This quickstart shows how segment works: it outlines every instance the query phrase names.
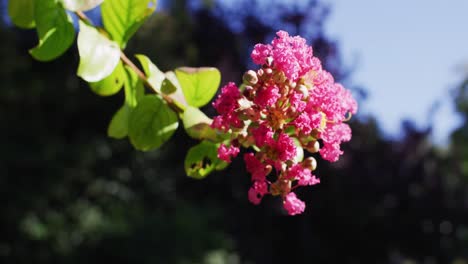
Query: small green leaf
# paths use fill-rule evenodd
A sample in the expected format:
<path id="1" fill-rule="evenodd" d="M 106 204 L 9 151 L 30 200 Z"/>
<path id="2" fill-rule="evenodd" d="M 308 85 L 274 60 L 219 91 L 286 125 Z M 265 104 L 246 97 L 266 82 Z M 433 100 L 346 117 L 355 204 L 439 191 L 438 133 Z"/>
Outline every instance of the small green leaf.
<path id="1" fill-rule="evenodd" d="M 29 29 L 35 27 L 34 14 L 34 0 L 10 0 L 8 3 L 8 11 L 11 21 L 17 26 L 21 28 Z"/>
<path id="2" fill-rule="evenodd" d="M 212 142 L 221 142 L 225 140 L 227 135 L 219 133 L 219 132 L 211 127 L 212 120 L 208 117 L 199 109 L 194 107 L 188 106 L 184 112 L 182 119 L 186 133 L 191 137 L 196 139 L 203 140 L 208 140 Z"/>
<path id="3" fill-rule="evenodd" d="M 197 179 L 202 179 L 215 170 L 221 170 L 225 168 L 228 164 L 217 157 L 217 151 L 219 144 L 212 143 L 207 141 L 202 141 L 201 143 L 191 148 L 188 152 L 185 159 L 184 166 L 187 176 Z"/>
<path id="4" fill-rule="evenodd" d="M 55 0 L 35 0 L 34 15 L 37 30 L 39 38 L 39 44 L 34 48 L 30 50 L 31 55 L 36 59 L 42 61 L 49 61 L 54 59 L 63 54 L 72 44 L 75 37 L 75 33 L 72 20 L 60 4 Z"/>
<path id="5" fill-rule="evenodd" d="M 189 105 L 197 107 L 201 107 L 209 103 L 215 94 L 218 88 L 221 80 L 221 76 L 219 71 L 215 68 L 204 67 L 200 68 L 195 68 L 184 67 L 176 69 L 175 73 L 180 84 L 186 99 Z"/>
<path id="6" fill-rule="evenodd" d="M 105 29 L 111 35 L 112 39 L 118 43 L 121 48 L 125 48 L 127 42 L 136 31 L 156 9 L 156 0 L 111 0 L 107 1 L 104 1 L 101 7 L 102 18 Z"/>
<path id="7" fill-rule="evenodd" d="M 109 125 L 107 133 L 109 137 L 119 139 L 121 139 L 128 136 L 130 115 L 133 110 L 137 105 L 140 99 L 142 99 L 144 95 L 144 87 L 141 81 L 133 70 L 127 66 L 122 67 L 122 73 L 123 81 L 125 89 L 125 103 L 114 115 Z M 117 68 L 121 66 L 121 63 Z M 110 77 L 108 77 L 104 80 L 106 80 Z"/>
<path id="8" fill-rule="evenodd" d="M 175 92 L 171 93 L 170 96 L 171 98 L 175 99 L 175 103 L 176 101 L 183 110 L 188 105 L 178 80 L 174 72 L 173 71 L 169 71 L 165 73 L 165 77 L 166 77 L 162 84 L 161 91 L 170 91 L 175 90 Z"/>
<path id="9" fill-rule="evenodd" d="M 126 79 L 126 75 L 125 70 L 123 64 L 120 62 L 111 74 L 105 78 L 97 82 L 93 82 L 89 83 L 92 91 L 101 96 L 109 96 L 118 93 L 123 86 Z"/>
<path id="10" fill-rule="evenodd" d="M 161 90 L 161 86 L 165 78 L 166 78 L 164 73 L 160 71 L 156 65 L 152 63 L 150 59 L 146 56 L 141 54 L 138 54 L 134 56 L 139 60 L 148 79 L 148 81 L 155 89 L 160 90 Z"/>
<path id="11" fill-rule="evenodd" d="M 177 87 L 170 81 L 166 78 L 165 78 L 162 83 L 161 90 L 162 93 L 167 94 L 172 94 L 176 92 L 177 91 Z"/>
<path id="12" fill-rule="evenodd" d="M 147 95 L 138 101 L 138 105 L 133 110 L 130 114 L 129 125 L 129 136 L 131 142 L 135 148 L 144 151 L 148 151 L 157 148 L 169 139 L 178 127 L 178 121 L 177 116 L 162 99 L 155 95 Z"/>
<path id="13" fill-rule="evenodd" d="M 77 75 L 89 82 L 96 82 L 101 80 L 110 75 L 114 71 L 120 60 L 120 49 L 117 43 L 111 41 L 101 34 L 94 28 L 81 21 L 79 23 L 80 27 L 80 31 L 78 35 L 78 49 L 80 57 L 80 63 L 78 69 Z"/>
<path id="14" fill-rule="evenodd" d="M 211 126 L 212 120 L 204 114 L 201 110 L 195 107 L 189 106 L 188 106 L 184 112 L 183 117 L 183 123 L 185 128 L 190 128 L 198 124 L 203 123 Z"/>
<path id="15" fill-rule="evenodd" d="M 142 82 L 137 75 L 130 67 L 126 66 L 125 67 L 125 73 L 126 75 L 124 87 L 125 87 L 125 102 L 129 107 L 133 108 L 137 105 L 139 100 L 144 96 L 144 87 Z"/>
<path id="16" fill-rule="evenodd" d="M 124 105 L 115 113 L 109 125 L 107 132 L 108 136 L 112 138 L 120 139 L 125 138 L 128 134 L 128 128 L 130 108 L 126 105 Z"/>
<path id="17" fill-rule="evenodd" d="M 86 11 L 92 9 L 96 7 L 104 1 L 102 0 L 61 0 L 65 8 L 71 11 Z"/>

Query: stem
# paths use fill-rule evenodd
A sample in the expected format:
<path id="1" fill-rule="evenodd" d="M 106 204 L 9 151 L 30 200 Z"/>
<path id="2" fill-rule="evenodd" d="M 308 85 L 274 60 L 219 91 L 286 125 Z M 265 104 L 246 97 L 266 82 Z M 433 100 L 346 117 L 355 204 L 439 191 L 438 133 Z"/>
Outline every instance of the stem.
<path id="1" fill-rule="evenodd" d="M 184 114 L 185 109 L 171 97 L 163 93 L 151 84 L 148 80 L 147 76 L 127 57 L 125 53 L 121 50 L 120 54 L 120 58 L 122 62 L 135 72 L 139 78 L 143 81 L 144 85 L 150 88 L 164 100 L 172 110 L 179 114 Z M 90 25 L 93 25 L 92 21 L 81 11 L 74 12 L 79 18 L 81 20 Z"/>
<path id="2" fill-rule="evenodd" d="M 150 88 L 157 94 L 161 96 L 163 100 L 165 100 L 171 109 L 177 113 L 181 114 L 185 111 L 184 110 L 180 105 L 176 103 L 174 99 L 165 94 L 160 91 L 149 82 L 147 77 L 131 60 L 127 57 L 123 51 L 121 51 L 121 53 L 120 57 L 123 63 L 131 68 L 143 82 L 146 86 Z"/>
<path id="3" fill-rule="evenodd" d="M 81 20 L 90 25 L 93 25 L 92 21 L 81 11 L 76 11 L 75 13 L 79 18 Z"/>

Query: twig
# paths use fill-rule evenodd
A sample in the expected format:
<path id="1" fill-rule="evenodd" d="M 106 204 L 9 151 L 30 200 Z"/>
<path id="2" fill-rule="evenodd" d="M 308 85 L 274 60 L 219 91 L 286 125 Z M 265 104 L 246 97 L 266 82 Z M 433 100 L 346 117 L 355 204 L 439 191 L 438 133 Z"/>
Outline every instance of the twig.
<path id="1" fill-rule="evenodd" d="M 120 53 L 120 57 L 121 61 L 136 73 L 138 77 L 142 80 L 145 85 L 150 88 L 164 100 L 172 110 L 179 114 L 183 114 L 184 110 L 180 105 L 176 103 L 174 99 L 163 93 L 151 84 L 148 80 L 147 76 L 127 57 L 125 53 L 121 50 Z M 80 11 L 75 12 L 75 13 L 79 18 L 81 20 L 88 24 L 93 25 L 92 21 L 82 12 Z"/>

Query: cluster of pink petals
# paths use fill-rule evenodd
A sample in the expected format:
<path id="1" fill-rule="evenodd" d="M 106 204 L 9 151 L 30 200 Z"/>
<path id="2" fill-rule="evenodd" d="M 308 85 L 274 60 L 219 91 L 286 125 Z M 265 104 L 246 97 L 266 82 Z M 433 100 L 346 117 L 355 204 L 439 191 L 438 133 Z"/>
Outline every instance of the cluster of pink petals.
<path id="1" fill-rule="evenodd" d="M 220 145 L 217 157 L 228 162 L 239 153 L 239 145 L 247 148 L 252 147 L 256 152 L 244 154 L 245 167 L 251 176 L 252 185 L 248 193 L 249 200 L 254 204 L 259 204 L 264 196 L 268 194 L 282 197 L 284 210 L 291 215 L 303 213 L 306 204 L 298 198 L 294 192 L 297 187 L 316 185 L 321 182 L 313 173 L 317 165 L 315 158 L 311 156 L 304 158 L 303 152 L 318 153 L 324 159 L 332 162 L 337 161 L 343 153 L 340 147 L 341 143 L 349 141 L 351 137 L 351 130 L 348 124 L 344 123 L 351 115 L 357 113 L 357 104 L 349 91 L 334 81 L 333 76 L 322 68 L 320 60 L 313 56 L 313 49 L 299 36 L 292 37 L 284 31 L 279 31 L 276 38 L 269 44 L 256 44 L 251 55 L 252 60 L 262 67 L 255 71 L 248 71 L 244 76 L 244 88 L 241 92 L 233 82 L 223 87 L 221 93 L 213 104 L 219 115 L 215 117 L 212 127 L 231 134 L 231 141 Z"/>
<path id="2" fill-rule="evenodd" d="M 223 160 L 227 162 L 231 162 L 231 157 L 236 157 L 238 154 L 240 150 L 239 148 L 233 145 L 229 146 L 229 147 L 223 144 L 222 143 L 218 149 L 218 155 L 219 159 Z"/>
<path id="3" fill-rule="evenodd" d="M 213 104 L 214 108 L 217 110 L 220 115 L 215 117 L 213 122 L 215 127 L 224 131 L 226 131 L 231 127 L 242 127 L 242 122 L 235 113 L 235 111 L 239 106 L 238 101 L 241 97 L 240 91 L 235 84 L 231 82 L 222 88 L 222 95 L 224 96 L 218 98 Z"/>
<path id="4" fill-rule="evenodd" d="M 271 44 L 256 44 L 251 56 L 255 64 L 263 65 L 268 57 L 272 57 L 275 63 L 275 67 L 279 70 L 283 71 L 287 78 L 294 81 L 308 72 L 312 69 L 317 66 L 318 60 L 314 59 L 312 48 L 306 44 L 306 40 L 298 36 L 294 37 L 290 37 L 288 33 L 284 31 L 279 31 L 277 34 L 278 38 L 274 39 Z"/>

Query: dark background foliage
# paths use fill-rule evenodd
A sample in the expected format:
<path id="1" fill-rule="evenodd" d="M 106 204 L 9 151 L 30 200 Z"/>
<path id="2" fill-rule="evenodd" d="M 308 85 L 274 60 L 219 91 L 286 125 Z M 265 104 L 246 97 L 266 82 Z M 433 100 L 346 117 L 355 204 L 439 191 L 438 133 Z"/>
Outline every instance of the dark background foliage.
<path id="1" fill-rule="evenodd" d="M 76 47 L 52 63 L 35 62 L 26 51 L 36 43 L 34 32 L 15 29 L 4 23 L 0 28 L 2 43 L 0 50 L 0 197 L 3 205 L 0 210 L 0 263 L 7 263 L 360 263 L 450 263 L 459 264 L 468 263 L 468 147 L 468 80 L 457 87 L 453 98 L 464 124 L 452 134 L 450 147 L 436 147 L 427 139 L 432 129 L 418 130 L 409 122 L 404 122 L 405 133 L 398 141 L 384 138 L 373 116 L 352 119 L 353 140 L 344 145 L 345 155 L 335 164 L 319 163 L 320 185 L 301 190 L 298 195 L 307 202 L 307 210 L 302 216 L 288 217 L 282 212 L 279 200 L 269 197 L 255 207 L 246 200 L 249 180 L 241 159 L 236 159 L 229 168 L 200 181 L 187 178 L 183 170 L 183 154 L 195 143 L 179 129 L 175 136 L 159 150 L 147 153 L 136 152 L 126 140 L 113 140 L 106 137 L 106 125 L 123 100 L 122 95 L 104 98 L 96 96 L 75 74 L 78 61 Z M 263 1 L 240 1 L 235 9 L 208 1 L 202 2 L 176 0 L 166 1 L 165 8 L 150 19 L 129 44 L 127 54 L 145 53 L 166 71 L 182 65 L 219 67 L 223 74 L 223 82 L 238 80 L 249 66 L 248 55 L 254 43 L 269 41 L 278 27 L 306 37 L 327 69 L 356 93 L 360 101 L 365 99 L 365 92 L 346 79 L 353 72 L 341 62 L 337 43 L 323 33 L 323 24 L 332 8 L 316 0 L 308 0 L 305 10 L 271 1 L 267 15 L 262 16 Z M 212 107 L 205 107 L 206 113 L 214 114 Z"/>

